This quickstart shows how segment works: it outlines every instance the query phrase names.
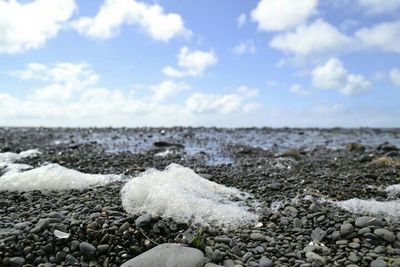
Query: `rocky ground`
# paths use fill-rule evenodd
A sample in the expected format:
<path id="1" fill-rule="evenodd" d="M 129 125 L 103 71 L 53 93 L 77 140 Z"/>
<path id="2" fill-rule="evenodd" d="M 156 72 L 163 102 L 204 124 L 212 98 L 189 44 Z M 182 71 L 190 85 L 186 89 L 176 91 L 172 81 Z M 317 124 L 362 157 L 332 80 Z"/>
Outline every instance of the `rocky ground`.
<path id="1" fill-rule="evenodd" d="M 400 184 L 400 130 L 342 129 L 314 130 L 310 138 L 317 132 L 319 140 L 327 140 L 314 145 L 311 139 L 304 143 L 291 142 L 287 147 L 286 131 L 289 140 L 309 135 L 310 130 L 294 129 L 244 129 L 232 130 L 175 128 L 171 129 L 48 129 L 42 128 L 4 129 L 0 130 L 0 152 L 17 152 L 38 147 L 42 154 L 34 158 L 24 159 L 23 162 L 36 166 L 52 162 L 87 173 L 110 173 L 134 176 L 151 167 L 161 169 L 173 162 L 189 167 L 207 179 L 251 193 L 261 204 L 259 225 L 240 229 L 226 230 L 216 226 L 202 227 L 177 223 L 168 218 L 152 217 L 147 214 L 129 215 L 122 209 L 119 191 L 125 182 L 116 182 L 103 187 L 56 192 L 18 192 L 0 191 L 0 266 L 118 266 L 133 258 L 133 266 L 143 266 L 145 252 L 164 243 L 184 243 L 196 249 L 176 252 L 172 247 L 170 252 L 188 256 L 189 260 L 196 261 L 200 249 L 204 254 L 206 266 L 375 266 L 400 266 L 400 225 L 396 213 L 391 217 L 368 217 L 364 214 L 352 214 L 319 199 L 342 200 L 354 198 L 386 200 L 398 198 L 389 195 L 383 190 L 387 185 Z M 246 131 L 276 140 L 270 147 L 263 149 L 245 142 L 234 142 L 236 136 L 246 135 Z M 215 151 L 230 159 L 228 164 L 223 164 L 219 161 L 212 162 L 212 150 L 200 150 L 210 137 L 215 144 L 223 134 L 229 135 Z M 92 139 L 95 133 L 108 135 L 107 146 L 101 139 Z M 333 149 L 329 138 L 337 135 L 343 136 Z M 68 238 L 59 238 L 54 235 L 54 229 L 70 234 Z M 219 133 L 206 137 L 196 135 L 197 131 Z M 122 135 L 131 138 L 129 142 L 119 140 Z M 162 158 L 159 152 L 172 151 Z M 367 143 L 369 134 L 375 142 Z M 192 266 L 201 266 L 199 262 L 191 262 Z M 270 210 L 272 202 L 277 209 Z M 377 136 L 382 141 L 377 143 Z"/>

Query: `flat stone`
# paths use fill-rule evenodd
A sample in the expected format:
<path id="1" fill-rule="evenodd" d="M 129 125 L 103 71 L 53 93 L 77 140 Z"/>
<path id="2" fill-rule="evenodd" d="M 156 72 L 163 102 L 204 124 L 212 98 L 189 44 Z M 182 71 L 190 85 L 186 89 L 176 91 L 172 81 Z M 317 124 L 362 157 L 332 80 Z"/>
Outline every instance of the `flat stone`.
<path id="1" fill-rule="evenodd" d="M 356 218 L 356 220 L 355 225 L 360 228 L 371 226 L 379 227 L 383 227 L 384 225 L 384 223 L 380 220 L 374 217 L 364 216 L 362 217 L 360 217 Z"/>
<path id="2" fill-rule="evenodd" d="M 143 266 L 150 267 L 167 267 L 171 266 L 178 267 L 201 267 L 204 265 L 205 259 L 203 254 L 200 250 L 193 248 L 183 246 L 179 244 L 169 244 L 167 243 L 159 245 L 154 248 L 149 250 L 130 260 L 121 265 L 121 267 L 139 267 Z"/>
<path id="3" fill-rule="evenodd" d="M 314 241 L 320 241 L 324 239 L 326 235 L 326 232 L 323 230 L 319 228 L 316 228 L 311 234 L 311 239 Z"/>
<path id="4" fill-rule="evenodd" d="M 375 260 L 371 262 L 370 267 L 386 267 L 388 266 L 386 262 L 382 260 Z"/>
<path id="5" fill-rule="evenodd" d="M 267 258 L 261 258 L 259 261 L 259 265 L 262 267 L 272 267 L 273 265 L 273 261 L 271 259 Z"/>
<path id="6" fill-rule="evenodd" d="M 265 235 L 264 235 L 260 233 L 252 233 L 251 232 L 250 237 L 253 241 L 265 241 L 265 237 L 266 239 Z"/>
<path id="7" fill-rule="evenodd" d="M 389 230 L 385 229 L 381 228 L 383 229 L 375 229 L 374 232 L 375 235 L 391 243 L 395 241 L 396 240 L 396 236 L 391 232 Z"/>
<path id="8" fill-rule="evenodd" d="M 14 257 L 10 259 L 9 266 L 12 267 L 19 267 L 24 265 L 25 263 L 25 259 L 21 257 Z"/>

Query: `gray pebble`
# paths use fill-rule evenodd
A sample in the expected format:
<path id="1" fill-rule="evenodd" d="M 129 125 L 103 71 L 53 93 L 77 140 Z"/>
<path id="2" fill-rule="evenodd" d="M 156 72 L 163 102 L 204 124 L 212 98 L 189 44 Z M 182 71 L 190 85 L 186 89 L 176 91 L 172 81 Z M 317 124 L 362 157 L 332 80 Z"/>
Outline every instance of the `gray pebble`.
<path id="1" fill-rule="evenodd" d="M 371 262 L 370 267 L 386 267 L 388 266 L 386 262 L 382 260 L 378 260 L 380 259 L 376 260 L 375 260 Z"/>
<path id="2" fill-rule="evenodd" d="M 96 248 L 91 244 L 86 242 L 82 242 L 79 244 L 79 248 L 81 253 L 85 259 L 94 259 L 96 255 Z"/>
<path id="3" fill-rule="evenodd" d="M 374 232 L 375 235 L 391 243 L 395 241 L 396 240 L 396 236 L 391 232 L 389 230 L 385 229 L 381 228 L 383 229 L 375 229 Z"/>
<path id="4" fill-rule="evenodd" d="M 352 224 L 346 223 L 345 223 L 341 225 L 340 232 L 343 237 L 345 237 L 353 233 L 354 228 Z"/>

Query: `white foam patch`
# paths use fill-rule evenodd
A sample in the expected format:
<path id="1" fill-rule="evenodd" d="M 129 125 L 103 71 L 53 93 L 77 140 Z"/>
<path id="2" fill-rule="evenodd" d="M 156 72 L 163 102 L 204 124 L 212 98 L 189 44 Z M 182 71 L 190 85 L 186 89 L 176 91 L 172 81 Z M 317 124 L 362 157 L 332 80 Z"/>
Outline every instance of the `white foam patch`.
<path id="1" fill-rule="evenodd" d="M 36 149 L 32 149 L 30 150 L 24 151 L 19 153 L 15 153 L 11 152 L 0 153 L 0 163 L 9 163 L 14 162 L 20 160 L 24 158 L 34 157 L 42 153 L 38 150 Z"/>
<path id="2" fill-rule="evenodd" d="M 122 179 L 120 175 L 105 175 L 87 174 L 61 166 L 58 164 L 49 164 L 37 168 L 21 172 L 17 170 L 10 170 L 0 177 L 0 190 L 21 191 L 30 191 L 34 190 L 49 191 L 58 191 L 72 189 L 76 189 L 81 190 L 93 186 L 104 185 L 113 181 Z"/>
<path id="3" fill-rule="evenodd" d="M 392 195 L 399 194 L 400 192 L 400 184 L 395 184 L 397 185 L 393 185 L 386 187 L 385 191 L 389 194 Z"/>
<path id="4" fill-rule="evenodd" d="M 400 218 L 400 200 L 388 201 L 383 202 L 374 200 L 364 200 L 356 198 L 354 198 L 347 200 L 343 201 L 333 202 L 333 203 L 346 210 L 353 213 L 360 214 L 378 216 L 383 216 Z"/>
<path id="5" fill-rule="evenodd" d="M 183 167 L 177 164 L 171 164 L 163 171 L 154 170 L 152 169 L 147 171 L 140 176 L 134 178 L 124 185 L 121 191 L 121 196 L 123 208 L 129 213 L 134 214 L 139 214 L 145 212 L 166 218 L 173 218 L 176 222 L 192 223 L 196 225 L 217 225 L 229 228 L 247 225 L 254 225 L 257 221 L 258 217 L 254 212 L 250 211 L 256 207 L 255 203 L 251 204 L 247 204 L 250 195 L 234 188 L 230 188 L 207 180 L 197 174 L 189 168 Z"/>

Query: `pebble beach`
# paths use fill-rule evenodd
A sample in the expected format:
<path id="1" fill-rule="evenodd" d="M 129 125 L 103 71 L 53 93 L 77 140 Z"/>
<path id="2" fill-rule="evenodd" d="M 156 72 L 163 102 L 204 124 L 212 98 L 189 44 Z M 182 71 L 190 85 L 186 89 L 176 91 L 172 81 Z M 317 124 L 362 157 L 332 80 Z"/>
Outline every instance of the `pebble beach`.
<path id="1" fill-rule="evenodd" d="M 327 266 L 370 267 L 400 266 L 400 199 L 400 129 L 288 129 L 255 128 L 241 129 L 198 128 L 0 128 L 0 266 L 236 266 Z M 139 201 L 136 197 L 142 193 L 135 184 L 141 178 L 149 195 Z M 166 175 L 175 191 L 172 195 L 164 186 L 155 187 Z M 53 170 L 53 172 L 34 172 L 36 176 L 27 175 L 38 169 Z M 23 156 L 25 152 L 33 149 L 39 152 Z M 180 175 L 182 170 L 182 181 L 173 181 Z M 36 184 L 30 184 L 30 179 L 36 179 Z M 168 169 L 175 171 L 169 176 Z M 87 183 L 78 181 L 87 178 Z M 58 175 L 61 167 L 63 176 Z M 190 175 L 191 180 L 183 180 Z"/>

